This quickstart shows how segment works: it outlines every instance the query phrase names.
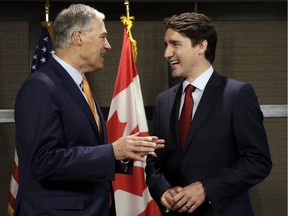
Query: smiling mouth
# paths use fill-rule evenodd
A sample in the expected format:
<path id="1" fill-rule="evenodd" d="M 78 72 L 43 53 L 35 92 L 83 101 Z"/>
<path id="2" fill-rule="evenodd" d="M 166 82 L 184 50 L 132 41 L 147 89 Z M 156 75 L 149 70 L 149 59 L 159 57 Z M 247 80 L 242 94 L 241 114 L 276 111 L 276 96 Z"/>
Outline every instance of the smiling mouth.
<path id="1" fill-rule="evenodd" d="M 176 65 L 180 63 L 180 61 L 176 60 L 172 60 L 174 61 L 170 61 L 170 65 L 172 66 Z"/>

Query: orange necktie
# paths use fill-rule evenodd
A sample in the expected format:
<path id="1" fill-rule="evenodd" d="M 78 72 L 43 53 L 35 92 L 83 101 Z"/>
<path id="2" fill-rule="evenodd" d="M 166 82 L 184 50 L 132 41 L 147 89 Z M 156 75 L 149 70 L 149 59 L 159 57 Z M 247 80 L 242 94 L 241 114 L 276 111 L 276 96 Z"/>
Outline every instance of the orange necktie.
<path id="1" fill-rule="evenodd" d="M 100 130 L 100 128 L 99 117 L 97 113 L 95 105 L 93 99 L 90 87 L 89 86 L 88 80 L 87 80 L 85 76 L 83 76 L 82 83 L 83 90 L 86 96 L 87 100 L 87 101 L 92 112 L 97 125 L 99 132 Z"/>

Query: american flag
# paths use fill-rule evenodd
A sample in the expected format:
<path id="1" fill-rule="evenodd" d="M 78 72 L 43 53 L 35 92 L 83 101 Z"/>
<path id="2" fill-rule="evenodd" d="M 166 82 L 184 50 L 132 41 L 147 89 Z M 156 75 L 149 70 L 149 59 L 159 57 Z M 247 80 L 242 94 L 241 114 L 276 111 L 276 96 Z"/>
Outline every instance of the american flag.
<path id="1" fill-rule="evenodd" d="M 38 44 L 36 48 L 35 54 L 32 61 L 31 68 L 31 73 L 32 73 L 37 70 L 46 62 L 51 58 L 52 58 L 52 53 L 54 52 L 53 47 L 52 39 L 53 39 L 52 25 L 51 22 L 42 22 L 42 29 L 40 37 Z M 18 160 L 17 151 L 15 150 L 13 167 L 12 172 L 10 184 L 9 198 L 8 202 L 8 214 L 11 216 L 14 214 L 14 210 L 18 189 L 19 181 L 20 181 L 18 173 Z"/>
<path id="2" fill-rule="evenodd" d="M 33 57 L 32 63 L 31 66 L 31 73 L 32 73 L 38 69 L 46 62 L 52 57 L 52 53 L 54 52 L 52 41 L 52 37 L 50 35 L 50 31 L 52 34 L 51 23 L 50 25 L 46 24 L 48 25 L 43 25 L 43 26 L 40 38 L 38 44 L 36 48 L 35 54 Z"/>

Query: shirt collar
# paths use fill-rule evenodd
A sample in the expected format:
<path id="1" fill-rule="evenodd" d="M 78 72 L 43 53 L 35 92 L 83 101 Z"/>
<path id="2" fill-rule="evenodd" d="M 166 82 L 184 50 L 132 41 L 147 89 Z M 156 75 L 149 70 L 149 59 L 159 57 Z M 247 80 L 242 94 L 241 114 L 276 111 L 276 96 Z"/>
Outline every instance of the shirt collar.
<path id="1" fill-rule="evenodd" d="M 78 86 L 80 86 L 82 82 L 82 74 L 76 69 L 70 65 L 68 64 L 64 61 L 54 54 L 52 54 L 53 58 L 63 67 L 72 78 L 77 85 Z"/>
<path id="2" fill-rule="evenodd" d="M 189 83 L 186 79 L 183 83 L 182 93 L 184 93 L 186 87 L 190 84 L 196 87 L 196 89 L 198 89 L 202 91 L 204 91 L 205 88 L 213 72 L 214 71 L 213 66 L 210 66 L 209 68 L 198 77 L 191 83 Z"/>

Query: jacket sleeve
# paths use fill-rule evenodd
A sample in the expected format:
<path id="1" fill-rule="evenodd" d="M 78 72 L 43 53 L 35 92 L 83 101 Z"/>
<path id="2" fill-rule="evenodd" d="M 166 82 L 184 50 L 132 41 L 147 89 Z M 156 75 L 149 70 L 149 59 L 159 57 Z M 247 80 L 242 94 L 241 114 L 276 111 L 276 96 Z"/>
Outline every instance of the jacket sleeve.
<path id="1" fill-rule="evenodd" d="M 216 210 L 226 205 L 229 201 L 247 191 L 253 186 L 261 182 L 270 172 L 272 165 L 267 138 L 263 123 L 263 116 L 254 91 L 250 85 L 244 84 L 235 95 L 232 111 L 232 123 L 233 139 L 237 150 L 238 160 L 230 167 L 222 169 L 211 175 L 201 180 L 211 201 L 213 206 Z"/>
<path id="2" fill-rule="evenodd" d="M 146 182 L 148 186 L 151 195 L 155 201 L 158 205 L 161 211 L 164 212 L 165 210 L 163 205 L 162 207 L 160 200 L 163 193 L 167 190 L 172 187 L 166 179 L 162 172 L 160 168 L 160 164 L 159 164 L 161 160 L 162 154 L 161 150 L 156 150 L 157 158 L 148 155 L 147 157 L 147 161 L 145 169 L 146 175 Z M 160 121 L 158 121 L 159 115 L 158 116 L 159 107 L 159 103 L 161 103 L 159 100 L 159 96 L 158 96 L 156 101 L 156 105 L 154 110 L 153 121 L 153 131 L 152 133 L 160 138 L 163 138 L 163 136 L 159 131 L 159 126 L 161 125 L 158 125 Z"/>

